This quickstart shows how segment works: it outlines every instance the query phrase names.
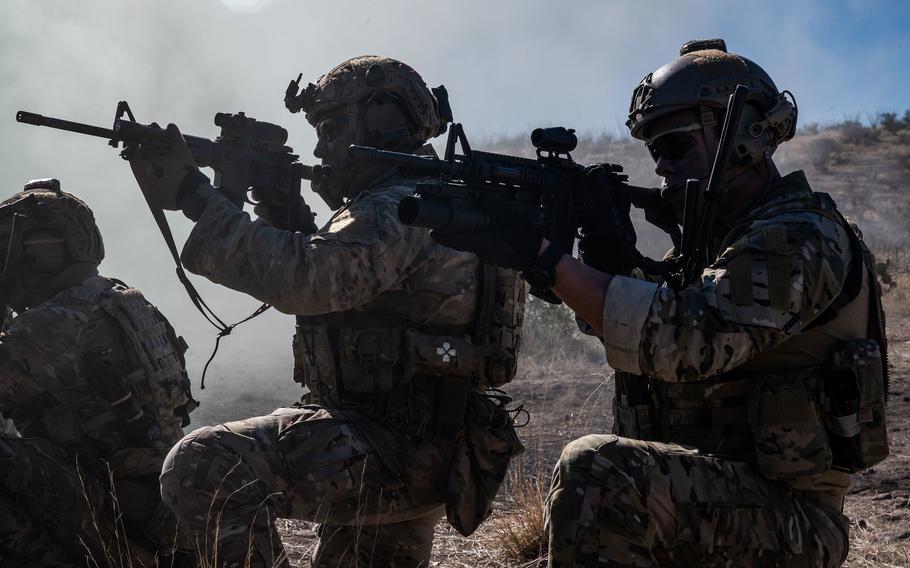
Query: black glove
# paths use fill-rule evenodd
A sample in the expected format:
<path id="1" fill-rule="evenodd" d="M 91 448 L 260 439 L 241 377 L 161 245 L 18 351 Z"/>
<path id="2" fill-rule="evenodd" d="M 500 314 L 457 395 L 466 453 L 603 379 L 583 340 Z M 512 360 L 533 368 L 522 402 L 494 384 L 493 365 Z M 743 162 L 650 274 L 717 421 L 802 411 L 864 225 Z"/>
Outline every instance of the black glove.
<path id="1" fill-rule="evenodd" d="M 292 200 L 295 210 L 291 211 L 287 196 L 272 190 L 265 190 L 255 187 L 252 191 L 252 197 L 256 202 L 254 213 L 267 224 L 280 229 L 297 231 L 309 234 L 316 232 L 318 228 L 315 222 L 315 215 L 302 197 L 296 197 Z"/>
<path id="2" fill-rule="evenodd" d="M 475 253 L 483 262 L 505 268 L 520 270 L 530 265 L 538 256 L 543 238 L 543 230 L 525 219 L 516 211 L 508 207 L 507 201 L 490 193 L 486 193 L 475 203 L 489 218 L 491 222 L 487 227 L 466 232 L 446 232 L 434 229 L 430 234 L 432 238 L 442 245 L 458 250 Z"/>
<path id="3" fill-rule="evenodd" d="M 587 213 L 581 228 L 582 236 L 578 243 L 581 261 L 596 269 L 610 274 L 627 275 L 639 264 L 641 256 L 636 247 L 637 237 L 630 216 L 631 202 L 628 194 L 618 189 L 614 173 L 601 166 L 595 165 L 587 169 L 585 188 Z"/>

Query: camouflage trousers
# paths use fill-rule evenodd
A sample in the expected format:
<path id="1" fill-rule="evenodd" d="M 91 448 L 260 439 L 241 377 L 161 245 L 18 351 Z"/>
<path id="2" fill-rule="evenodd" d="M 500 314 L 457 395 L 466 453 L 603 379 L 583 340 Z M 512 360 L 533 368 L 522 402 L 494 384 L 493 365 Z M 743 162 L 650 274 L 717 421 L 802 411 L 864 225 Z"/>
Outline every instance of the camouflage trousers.
<path id="1" fill-rule="evenodd" d="M 556 467 L 547 501 L 547 521 L 549 536 L 549 564 L 550 568 L 606 566 L 638 567 L 663 566 L 724 567 L 837 567 L 845 560 L 848 547 L 848 520 L 839 512 L 807 499 L 794 497 L 786 485 L 763 478 L 748 464 L 709 457 L 678 445 L 639 441 L 610 435 L 589 435 L 567 444 Z"/>
<path id="2" fill-rule="evenodd" d="M 318 523 L 319 542 L 312 554 L 312 566 L 352 566 L 415 567 L 428 565 L 435 524 L 444 512 L 444 497 L 452 451 L 449 444 L 410 440 L 355 411 L 307 406 L 300 408 L 280 408 L 269 415 L 198 429 L 184 438 L 168 455 L 161 477 L 163 498 L 172 507 L 210 566 L 244 567 L 290 566 L 275 527 L 275 517 L 301 519 Z"/>
<path id="3" fill-rule="evenodd" d="M 176 520 L 161 502 L 154 477 L 144 494 L 149 500 L 142 505 L 143 519 L 128 519 L 122 506 L 114 507 L 107 469 L 92 463 L 78 462 L 75 455 L 44 439 L 0 435 L 0 566 L 85 566 L 89 563 L 94 566 L 154 565 L 156 553 L 161 564 L 171 566 L 170 551 L 174 544 Z M 130 483 L 134 493 L 140 484 Z"/>

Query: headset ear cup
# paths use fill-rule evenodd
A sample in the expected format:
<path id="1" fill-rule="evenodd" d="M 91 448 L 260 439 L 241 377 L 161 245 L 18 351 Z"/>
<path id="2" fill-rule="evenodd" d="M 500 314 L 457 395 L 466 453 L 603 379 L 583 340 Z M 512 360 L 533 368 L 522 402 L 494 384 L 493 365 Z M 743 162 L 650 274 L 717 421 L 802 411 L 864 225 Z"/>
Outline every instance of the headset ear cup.
<path id="1" fill-rule="evenodd" d="M 68 262 L 68 256 L 65 242 L 61 240 L 58 242 L 48 242 L 26 243 L 23 248 L 24 255 L 24 263 L 28 270 L 37 277 L 48 277 L 56 275 L 65 267 Z"/>
<path id="2" fill-rule="evenodd" d="M 783 90 L 780 95 L 781 100 L 786 104 L 788 108 L 789 126 L 785 132 L 780 133 L 779 142 L 787 141 L 793 138 L 795 135 L 798 122 L 798 107 L 796 99 L 792 92 L 788 90 Z"/>
<path id="3" fill-rule="evenodd" d="M 387 150 L 400 151 L 410 151 L 415 147 L 415 142 L 418 138 L 413 118 L 408 114 L 406 106 L 393 94 L 379 92 L 373 95 L 367 100 L 360 119 L 363 123 L 368 134 L 370 145 Z M 390 119 L 389 111 L 393 113 L 396 117 Z M 420 145 L 424 141 L 420 139 Z"/>

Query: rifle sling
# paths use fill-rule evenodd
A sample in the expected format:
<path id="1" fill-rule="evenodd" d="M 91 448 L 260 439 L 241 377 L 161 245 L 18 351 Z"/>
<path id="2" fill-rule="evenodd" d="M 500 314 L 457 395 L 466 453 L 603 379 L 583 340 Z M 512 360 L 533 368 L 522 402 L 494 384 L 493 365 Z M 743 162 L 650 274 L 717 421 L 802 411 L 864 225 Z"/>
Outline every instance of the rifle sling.
<path id="1" fill-rule="evenodd" d="M 157 195 L 151 194 L 140 186 L 144 198 L 176 265 L 176 273 L 179 280 L 184 287 L 191 301 L 195 307 L 211 325 L 217 329 L 218 333 L 213 351 L 204 368 L 200 384 L 200 389 L 205 390 L 204 382 L 206 373 L 219 348 L 221 338 L 230 334 L 235 327 L 265 312 L 270 308 L 270 304 L 264 303 L 248 316 L 241 320 L 232 324 L 227 324 L 209 307 L 188 277 L 182 264 L 176 244 L 162 208 L 159 203 Z"/>

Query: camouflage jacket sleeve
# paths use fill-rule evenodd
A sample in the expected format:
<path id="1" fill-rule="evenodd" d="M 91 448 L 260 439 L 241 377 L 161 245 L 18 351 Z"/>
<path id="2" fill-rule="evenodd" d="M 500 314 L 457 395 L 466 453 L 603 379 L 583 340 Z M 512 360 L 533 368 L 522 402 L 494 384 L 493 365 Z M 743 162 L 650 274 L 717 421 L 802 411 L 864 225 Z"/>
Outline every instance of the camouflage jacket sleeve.
<path id="1" fill-rule="evenodd" d="M 251 219 L 220 194 L 214 193 L 207 197 L 205 209 L 184 246 L 182 259 L 188 269 L 226 287 L 246 293 L 288 314 L 313 315 L 348 310 L 362 305 L 389 289 L 409 274 L 414 260 L 425 246 L 432 243 L 427 231 L 402 225 L 397 219 L 397 205 L 402 197 L 414 191 L 408 185 L 391 185 L 363 193 L 346 209 L 336 214 L 327 226 L 310 236 L 283 231 Z"/>
<path id="2" fill-rule="evenodd" d="M 730 370 L 799 333 L 837 297 L 844 286 L 850 254 L 850 245 L 845 226 L 814 211 L 789 211 L 755 223 L 741 236 L 727 246 L 715 263 L 704 270 L 699 282 L 681 291 L 630 278 L 615 277 L 606 292 L 604 312 L 604 342 L 609 363 L 616 369 L 669 381 L 701 380 Z"/>
<path id="3" fill-rule="evenodd" d="M 65 385 L 79 375 L 82 362 L 81 354 L 86 330 L 84 314 L 56 305 L 43 305 L 26 311 L 12 320 L 7 330 L 0 335 L 0 412 L 5 412 L 12 407 L 26 404 L 36 396 L 61 384 Z"/>

